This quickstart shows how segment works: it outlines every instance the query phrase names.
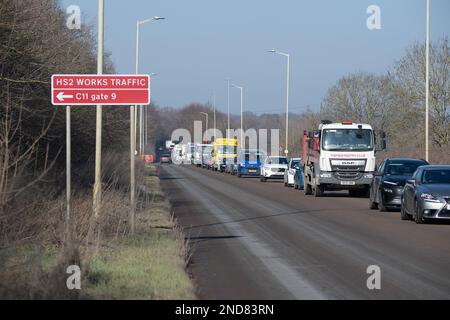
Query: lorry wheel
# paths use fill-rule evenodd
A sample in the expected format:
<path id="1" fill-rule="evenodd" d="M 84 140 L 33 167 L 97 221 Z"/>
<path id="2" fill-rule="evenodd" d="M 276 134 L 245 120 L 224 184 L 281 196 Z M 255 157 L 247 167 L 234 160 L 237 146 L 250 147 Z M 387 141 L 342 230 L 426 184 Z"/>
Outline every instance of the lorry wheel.
<path id="1" fill-rule="evenodd" d="M 303 178 L 304 184 L 304 194 L 306 195 L 310 195 L 312 194 L 312 190 L 311 185 L 307 182 L 308 180 L 305 174 L 304 176 L 304 180 Z"/>
<path id="2" fill-rule="evenodd" d="M 319 197 L 323 196 L 324 192 L 324 191 L 323 187 L 319 185 L 315 185 L 314 190 L 314 195 L 315 197 Z"/>

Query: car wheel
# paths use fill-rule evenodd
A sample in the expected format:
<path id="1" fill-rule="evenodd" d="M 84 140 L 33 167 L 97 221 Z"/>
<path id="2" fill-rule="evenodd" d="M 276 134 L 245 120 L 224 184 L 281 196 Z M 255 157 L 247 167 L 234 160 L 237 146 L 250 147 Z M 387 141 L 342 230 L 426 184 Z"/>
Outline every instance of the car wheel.
<path id="1" fill-rule="evenodd" d="M 378 207 L 380 212 L 388 211 L 387 210 L 385 206 L 383 201 L 383 197 L 381 193 L 381 189 L 380 191 L 379 200 Z"/>
<path id="2" fill-rule="evenodd" d="M 407 213 L 405 208 L 403 196 L 401 199 L 401 211 L 400 209 L 401 216 L 401 220 L 411 220 L 411 216 Z"/>
<path id="3" fill-rule="evenodd" d="M 425 222 L 424 221 L 423 218 L 422 213 L 419 209 L 419 207 L 416 199 L 415 203 L 414 214 L 414 219 L 417 224 L 421 224 Z"/>
<path id="4" fill-rule="evenodd" d="M 266 182 L 267 179 L 263 176 L 261 176 L 260 179 L 261 182 Z"/>
<path id="5" fill-rule="evenodd" d="M 240 178 L 243 176 L 241 174 L 237 174 L 237 177 Z"/>
<path id="6" fill-rule="evenodd" d="M 370 189 L 369 202 L 369 208 L 372 209 L 377 209 L 379 204 L 374 201 L 373 188 Z"/>

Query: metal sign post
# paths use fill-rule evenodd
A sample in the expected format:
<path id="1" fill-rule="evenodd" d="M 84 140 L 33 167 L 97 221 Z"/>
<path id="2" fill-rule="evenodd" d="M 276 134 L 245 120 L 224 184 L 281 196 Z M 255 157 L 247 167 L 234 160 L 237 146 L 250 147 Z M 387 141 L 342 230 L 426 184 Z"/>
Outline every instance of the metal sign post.
<path id="1" fill-rule="evenodd" d="M 66 107 L 66 214 L 65 218 L 66 228 L 68 228 L 70 219 L 71 207 L 71 108 L 68 104 Z"/>
<path id="2" fill-rule="evenodd" d="M 136 141 L 135 137 L 136 133 L 135 112 L 135 106 L 131 104 L 130 109 L 130 204 L 131 208 L 130 213 L 130 225 L 131 233 L 134 233 L 135 225 L 135 211 L 136 207 L 135 200 L 135 159 Z"/>

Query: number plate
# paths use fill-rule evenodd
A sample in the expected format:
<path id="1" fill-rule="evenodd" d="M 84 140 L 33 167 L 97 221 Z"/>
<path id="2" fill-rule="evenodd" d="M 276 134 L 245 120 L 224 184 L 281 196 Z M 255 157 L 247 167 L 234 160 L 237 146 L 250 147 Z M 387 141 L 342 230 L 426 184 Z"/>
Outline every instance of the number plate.
<path id="1" fill-rule="evenodd" d="M 341 181 L 341 185 L 355 185 L 355 181 Z"/>
<path id="2" fill-rule="evenodd" d="M 257 171 L 255 170 L 249 170 L 249 172 L 253 173 Z"/>

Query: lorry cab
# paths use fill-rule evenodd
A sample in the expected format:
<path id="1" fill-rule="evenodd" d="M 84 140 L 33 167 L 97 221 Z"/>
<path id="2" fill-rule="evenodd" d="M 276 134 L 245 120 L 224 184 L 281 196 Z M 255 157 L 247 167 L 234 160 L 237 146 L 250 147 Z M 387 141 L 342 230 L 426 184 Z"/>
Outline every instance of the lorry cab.
<path id="1" fill-rule="evenodd" d="M 236 138 L 216 138 L 213 144 L 213 159 L 214 161 L 213 166 L 213 170 L 217 171 L 224 172 L 227 165 L 231 165 L 235 163 L 237 159 L 237 150 L 238 142 Z"/>
<path id="2" fill-rule="evenodd" d="M 376 164 L 375 157 L 376 148 L 374 131 L 369 124 L 355 123 L 349 121 L 345 121 L 338 123 L 332 123 L 329 121 L 322 121 L 317 131 L 304 132 L 303 147 L 305 195 L 314 193 L 315 196 L 321 196 L 325 190 L 349 190 L 350 195 L 359 196 L 364 196 L 368 195 Z"/>

